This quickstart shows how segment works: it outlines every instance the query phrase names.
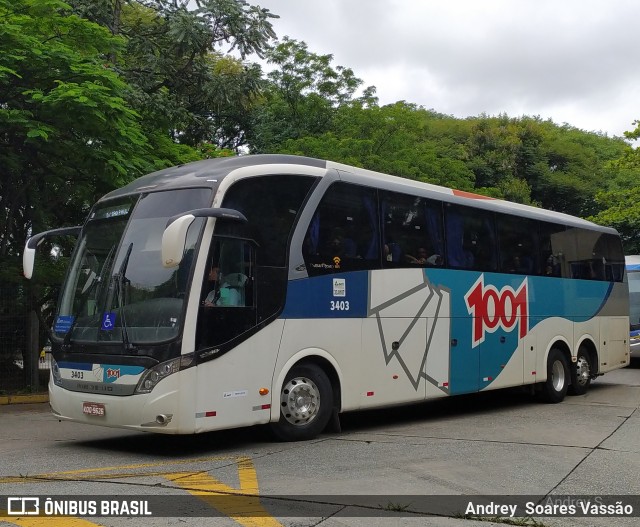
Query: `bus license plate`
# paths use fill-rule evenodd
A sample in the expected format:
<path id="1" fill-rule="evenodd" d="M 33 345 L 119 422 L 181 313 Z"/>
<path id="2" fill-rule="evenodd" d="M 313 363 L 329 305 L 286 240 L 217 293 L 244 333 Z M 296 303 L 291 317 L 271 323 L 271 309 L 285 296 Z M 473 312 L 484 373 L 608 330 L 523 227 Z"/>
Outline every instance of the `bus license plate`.
<path id="1" fill-rule="evenodd" d="M 104 404 L 100 403 L 87 402 L 83 402 L 83 413 L 86 415 L 104 417 L 106 413 L 106 409 Z"/>

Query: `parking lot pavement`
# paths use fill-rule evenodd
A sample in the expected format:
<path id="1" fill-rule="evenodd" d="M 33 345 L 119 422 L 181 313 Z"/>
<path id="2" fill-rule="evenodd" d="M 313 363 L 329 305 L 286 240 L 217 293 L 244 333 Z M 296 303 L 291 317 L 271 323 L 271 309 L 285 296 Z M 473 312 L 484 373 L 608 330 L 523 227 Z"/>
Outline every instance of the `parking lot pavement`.
<path id="1" fill-rule="evenodd" d="M 487 494 L 506 501 L 527 495 L 548 499 L 565 496 L 640 496 L 640 413 L 640 368 L 621 369 L 596 380 L 587 395 L 567 398 L 561 405 L 540 404 L 525 394 L 508 390 L 428 402 L 418 405 L 343 415 L 341 433 L 327 433 L 312 441 L 300 443 L 274 443 L 262 427 L 217 432 L 188 437 L 159 436 L 55 421 L 46 404 L 0 405 L 0 458 L 2 462 L 0 494 L 13 493 L 83 495 L 157 495 L 161 493 L 204 496 L 223 518 L 178 518 L 96 519 L 90 525 L 128 526 L 191 525 L 245 525 L 253 527 L 351 527 L 404 525 L 458 527 L 503 525 L 510 520 L 502 515 L 499 522 L 469 520 L 461 517 L 464 511 L 446 518 L 427 516 L 429 506 L 447 496 L 476 498 Z M 239 490 L 259 491 L 266 516 L 246 519 L 231 516 L 218 492 Z M 638 518 L 550 517 L 540 515 L 528 520 L 529 525 L 556 527 L 630 526 L 638 524 Z M 360 516 L 366 497 L 379 499 L 379 507 L 364 518 Z M 308 497 L 273 506 L 268 497 Z M 324 504 L 316 515 L 319 497 L 335 500 L 329 512 Z M 523 518 L 515 518 L 515 524 L 526 524 Z"/>

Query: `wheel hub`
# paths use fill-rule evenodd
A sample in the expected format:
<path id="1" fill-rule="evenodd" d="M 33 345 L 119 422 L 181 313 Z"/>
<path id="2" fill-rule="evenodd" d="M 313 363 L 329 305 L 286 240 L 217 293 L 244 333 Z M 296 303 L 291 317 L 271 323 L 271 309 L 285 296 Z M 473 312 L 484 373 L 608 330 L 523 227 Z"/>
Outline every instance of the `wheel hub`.
<path id="1" fill-rule="evenodd" d="M 565 382 L 565 370 L 561 361 L 558 360 L 553 363 L 552 370 L 552 383 L 555 390 L 559 392 L 563 389 Z"/>
<path id="2" fill-rule="evenodd" d="M 584 357 L 580 357 L 577 361 L 576 366 L 576 371 L 577 375 L 576 376 L 577 382 L 583 385 L 587 383 L 589 379 L 590 375 L 589 363 Z"/>
<path id="3" fill-rule="evenodd" d="M 289 381 L 282 390 L 281 399 L 282 412 L 286 420 L 290 423 L 297 426 L 305 425 L 312 421 L 317 415 L 320 407 L 320 393 L 318 388 L 314 382 L 307 378 L 294 378 Z"/>

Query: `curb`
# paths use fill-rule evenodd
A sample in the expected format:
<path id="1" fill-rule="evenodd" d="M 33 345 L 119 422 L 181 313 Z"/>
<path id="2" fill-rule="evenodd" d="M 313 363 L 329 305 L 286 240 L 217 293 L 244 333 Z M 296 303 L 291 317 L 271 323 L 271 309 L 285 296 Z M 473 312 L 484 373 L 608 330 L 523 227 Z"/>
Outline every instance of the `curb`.
<path id="1" fill-rule="evenodd" d="M 0 396 L 0 405 L 17 404 L 47 403 L 49 400 L 48 392 L 47 394 L 39 394 L 17 395 Z"/>

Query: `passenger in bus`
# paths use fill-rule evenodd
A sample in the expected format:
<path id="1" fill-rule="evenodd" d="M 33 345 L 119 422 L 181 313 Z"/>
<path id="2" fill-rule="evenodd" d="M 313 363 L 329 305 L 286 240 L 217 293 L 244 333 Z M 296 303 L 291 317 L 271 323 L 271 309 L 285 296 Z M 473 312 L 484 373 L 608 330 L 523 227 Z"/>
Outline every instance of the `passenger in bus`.
<path id="1" fill-rule="evenodd" d="M 429 251 L 425 247 L 420 247 L 417 252 L 417 256 L 413 256 L 409 254 L 405 255 L 407 262 L 413 264 L 417 265 L 430 266 L 442 266 L 443 260 L 441 255 L 436 253 L 428 256 Z"/>
<path id="2" fill-rule="evenodd" d="M 384 245 L 383 249 L 384 255 L 384 260 L 388 262 L 393 262 L 398 263 L 401 259 L 402 253 L 402 249 L 400 245 L 396 242 L 390 241 Z"/>
<path id="3" fill-rule="evenodd" d="M 513 273 L 524 274 L 529 274 L 531 271 L 531 261 L 529 258 L 518 255 L 514 255 L 510 264 L 511 265 L 506 266 L 507 272 Z"/>
<path id="4" fill-rule="evenodd" d="M 358 256 L 355 255 L 357 251 L 356 244 L 351 238 L 345 237 L 344 232 L 341 228 L 336 228 L 332 231 L 327 248 L 328 256 L 332 257 L 336 256 L 353 258 Z"/>
<path id="5" fill-rule="evenodd" d="M 415 257 L 409 254 L 406 255 L 406 260 L 410 263 L 418 265 L 422 265 L 427 264 L 428 260 L 428 252 L 426 248 L 420 247 L 418 249 Z"/>
<path id="6" fill-rule="evenodd" d="M 547 259 L 545 267 L 545 276 L 554 276 L 558 277 L 561 275 L 561 271 L 559 259 L 555 255 L 551 254 Z"/>

